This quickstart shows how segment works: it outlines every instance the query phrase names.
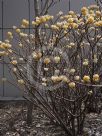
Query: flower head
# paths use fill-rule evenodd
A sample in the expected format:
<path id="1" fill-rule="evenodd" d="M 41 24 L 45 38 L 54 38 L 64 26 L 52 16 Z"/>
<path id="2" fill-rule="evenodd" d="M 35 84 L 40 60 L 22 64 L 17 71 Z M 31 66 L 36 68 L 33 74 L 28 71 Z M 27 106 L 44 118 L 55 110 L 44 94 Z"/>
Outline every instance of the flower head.
<path id="1" fill-rule="evenodd" d="M 93 77 L 93 81 L 98 82 L 100 80 L 100 76 L 98 74 L 94 74 Z"/>
<path id="2" fill-rule="evenodd" d="M 90 76 L 86 75 L 83 77 L 83 81 L 86 82 L 90 82 Z"/>
<path id="3" fill-rule="evenodd" d="M 68 84 L 70 88 L 75 88 L 76 84 L 73 82 L 71 82 Z"/>

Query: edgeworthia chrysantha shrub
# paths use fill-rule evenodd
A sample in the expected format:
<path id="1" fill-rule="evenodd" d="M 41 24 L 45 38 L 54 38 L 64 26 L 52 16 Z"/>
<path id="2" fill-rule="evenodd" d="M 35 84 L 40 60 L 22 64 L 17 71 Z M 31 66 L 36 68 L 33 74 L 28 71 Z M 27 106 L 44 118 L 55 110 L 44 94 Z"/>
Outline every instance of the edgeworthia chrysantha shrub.
<path id="1" fill-rule="evenodd" d="M 102 14 L 98 6 L 94 5 L 87 7 L 83 7 L 81 10 L 81 14 L 77 14 L 73 11 L 69 11 L 65 16 L 61 11 L 55 17 L 51 15 L 47 15 L 36 17 L 32 22 L 32 24 L 29 24 L 29 20 L 23 19 L 21 23 L 20 29 L 13 25 L 13 31 L 7 33 L 7 38 L 4 42 L 0 42 L 0 56 L 5 56 L 9 59 L 10 65 L 9 64 L 10 70 L 13 74 L 18 84 L 25 92 L 29 92 L 31 95 L 31 99 L 39 108 L 43 110 L 46 115 L 52 120 L 52 122 L 58 125 L 70 136 L 76 136 L 83 133 L 83 126 L 88 106 L 94 102 L 97 106 L 99 99 L 97 102 L 96 96 L 102 86 Z M 29 34 L 24 28 L 28 28 L 33 26 Z"/>

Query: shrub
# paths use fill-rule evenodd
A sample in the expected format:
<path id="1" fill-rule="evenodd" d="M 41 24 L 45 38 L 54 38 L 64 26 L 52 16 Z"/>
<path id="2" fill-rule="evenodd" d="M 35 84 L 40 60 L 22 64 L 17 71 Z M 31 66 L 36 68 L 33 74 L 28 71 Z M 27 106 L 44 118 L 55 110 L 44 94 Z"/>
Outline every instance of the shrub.
<path id="1" fill-rule="evenodd" d="M 101 47 L 102 41 L 102 15 L 100 10 L 98 6 L 95 5 L 87 7 L 83 7 L 81 10 L 81 14 L 77 14 L 73 11 L 69 11 L 67 15 L 63 15 L 60 11 L 56 18 L 50 15 L 40 16 L 35 18 L 32 22 L 32 30 L 31 34 L 26 32 L 25 28 L 29 28 L 29 21 L 23 18 L 21 25 L 21 29 L 13 26 L 13 32 L 7 32 L 8 39 L 0 43 L 0 47 L 2 50 L 0 54 L 2 56 L 6 55 L 10 62 L 10 70 L 14 76 L 16 80 L 18 85 L 24 90 L 24 96 L 28 98 L 43 111 L 48 118 L 56 125 L 61 127 L 68 135 L 75 136 L 83 133 L 84 122 L 87 112 L 89 105 L 95 105 L 95 109 L 99 107 L 98 103 L 97 95 L 100 90 L 102 81 L 102 51 Z"/>

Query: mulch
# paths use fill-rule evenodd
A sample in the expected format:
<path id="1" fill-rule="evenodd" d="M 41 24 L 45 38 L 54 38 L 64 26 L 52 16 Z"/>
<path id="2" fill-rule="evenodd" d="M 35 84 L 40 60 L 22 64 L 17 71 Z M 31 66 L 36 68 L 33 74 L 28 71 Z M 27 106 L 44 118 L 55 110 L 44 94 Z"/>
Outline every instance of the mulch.
<path id="1" fill-rule="evenodd" d="M 6 103 L 0 102 L 0 136 L 65 136 L 65 134 L 58 126 L 57 128 L 52 124 L 50 122 L 42 112 L 35 107 L 34 106 L 33 113 L 33 122 L 31 126 L 27 126 L 26 121 L 26 116 L 27 110 L 26 103 L 24 102 L 12 102 Z M 84 130 L 85 132 L 86 133 L 81 136 L 102 136 L 102 113 L 98 114 L 94 113 L 89 113 L 86 118 Z"/>

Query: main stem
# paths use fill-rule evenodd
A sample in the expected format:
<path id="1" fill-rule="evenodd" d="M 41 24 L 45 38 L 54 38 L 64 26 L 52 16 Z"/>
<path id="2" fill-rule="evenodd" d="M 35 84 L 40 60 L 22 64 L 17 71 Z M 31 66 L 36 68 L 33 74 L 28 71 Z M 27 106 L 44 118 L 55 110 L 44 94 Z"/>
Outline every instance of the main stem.
<path id="1" fill-rule="evenodd" d="M 28 102 L 27 116 L 27 123 L 29 127 L 32 123 L 32 119 L 33 107 L 33 103 L 29 101 Z M 34 5 L 35 17 L 39 16 L 39 0 L 34 0 Z M 35 39 L 39 38 L 38 37 L 38 28 L 36 26 L 35 31 Z M 35 44 L 38 44 L 36 42 L 35 40 Z M 32 89 L 31 90 L 32 92 Z"/>

